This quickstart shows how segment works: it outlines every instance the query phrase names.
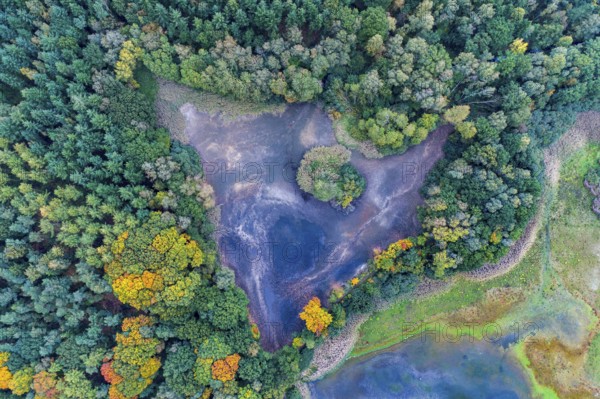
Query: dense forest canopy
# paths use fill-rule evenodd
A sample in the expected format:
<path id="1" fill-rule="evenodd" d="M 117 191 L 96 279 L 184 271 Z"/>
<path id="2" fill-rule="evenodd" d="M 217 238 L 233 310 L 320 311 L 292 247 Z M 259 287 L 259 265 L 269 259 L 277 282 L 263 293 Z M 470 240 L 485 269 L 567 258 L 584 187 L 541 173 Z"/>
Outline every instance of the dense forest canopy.
<path id="1" fill-rule="evenodd" d="M 410 0 L 235 0 L 225 1 L 73 0 L 0 0 L 0 397 L 89 398 L 282 397 L 309 363 L 315 343 L 344 326 L 346 314 L 369 310 L 375 297 L 391 298 L 408 289 L 419 275 L 441 277 L 450 270 L 475 268 L 501 257 L 522 233 L 533 213 L 540 190 L 540 148 L 554 141 L 571 125 L 577 112 L 597 107 L 600 94 L 600 13 L 596 1 Z M 235 285 L 233 272 L 220 264 L 207 211 L 214 205 L 196 151 L 171 139 L 167 131 L 157 126 L 152 95 L 135 81 L 142 65 L 156 76 L 245 101 L 323 102 L 334 119 L 341 119 L 354 139 L 366 142 L 382 155 L 402 152 L 423 140 L 441 122 L 456 126 L 445 148 L 445 158 L 432 170 L 422 191 L 426 202 L 420 213 L 424 233 L 397 242 L 374 256 L 368 272 L 331 294 L 328 311 L 313 299 L 302 313 L 309 329 L 299 332 L 292 345 L 270 354 L 259 346 L 260 331 L 249 320 L 245 293 Z"/>

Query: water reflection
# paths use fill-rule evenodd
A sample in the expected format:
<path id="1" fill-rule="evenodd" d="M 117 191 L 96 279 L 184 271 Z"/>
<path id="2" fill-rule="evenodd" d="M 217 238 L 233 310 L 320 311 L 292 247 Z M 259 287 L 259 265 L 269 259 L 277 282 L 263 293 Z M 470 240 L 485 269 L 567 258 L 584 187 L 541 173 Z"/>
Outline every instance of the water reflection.
<path id="1" fill-rule="evenodd" d="M 370 160 L 357 153 L 353 153 L 351 162 L 367 178 L 367 187 L 354 212 L 346 215 L 300 191 L 295 181 L 295 170 L 306 150 L 319 145 L 332 145 L 336 143 L 330 120 L 324 112 L 311 104 L 291 105 L 280 115 L 268 114 L 227 123 L 215 116 L 199 113 L 191 106 L 183 106 L 182 111 L 186 117 L 186 131 L 192 144 L 201 153 L 207 178 L 215 190 L 217 204 L 222 211 L 218 239 L 223 261 L 235 270 L 237 281 L 249 296 L 252 316 L 261 329 L 261 341 L 267 348 L 274 349 L 290 341 L 292 332 L 302 327 L 298 313 L 312 295 L 319 295 L 323 300 L 333 284 L 347 281 L 364 265 L 374 248 L 418 232 L 419 227 L 415 209 L 422 201 L 418 191 L 427 172 L 442 155 L 441 149 L 447 135 L 447 129 L 438 130 L 425 141 L 402 155 Z"/>
<path id="2" fill-rule="evenodd" d="M 466 339 L 457 343 L 416 338 L 381 353 L 350 361 L 334 374 L 310 386 L 312 397 L 320 399 L 373 398 L 383 399 L 390 398 L 442 398 L 457 399 L 461 398 L 504 399 L 530 398 L 531 394 L 527 378 L 517 363 L 502 346 L 483 341 L 470 342 Z"/>

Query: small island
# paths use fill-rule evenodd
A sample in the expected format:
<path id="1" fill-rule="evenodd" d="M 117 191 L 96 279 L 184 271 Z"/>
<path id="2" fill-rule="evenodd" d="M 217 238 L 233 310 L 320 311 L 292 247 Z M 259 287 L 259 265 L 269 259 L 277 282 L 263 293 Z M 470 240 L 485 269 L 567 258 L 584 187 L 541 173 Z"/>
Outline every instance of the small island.
<path id="1" fill-rule="evenodd" d="M 332 146 L 323 146 L 315 147 L 305 153 L 298 170 L 296 178 L 299 185 L 302 190 L 313 195 L 317 199 L 329 203 L 335 208 L 350 212 L 354 209 L 353 202 L 362 195 L 366 186 L 366 179 L 349 163 L 351 152 L 340 144 Z"/>

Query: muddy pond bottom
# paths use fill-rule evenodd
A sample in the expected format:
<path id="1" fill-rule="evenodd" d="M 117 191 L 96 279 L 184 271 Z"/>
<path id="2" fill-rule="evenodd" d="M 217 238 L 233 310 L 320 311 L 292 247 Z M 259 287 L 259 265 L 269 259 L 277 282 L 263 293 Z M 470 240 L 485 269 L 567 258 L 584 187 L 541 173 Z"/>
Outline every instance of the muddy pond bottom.
<path id="1" fill-rule="evenodd" d="M 355 211 L 346 215 L 300 191 L 295 179 L 296 170 L 305 152 L 315 146 L 336 144 L 331 121 L 323 111 L 314 105 L 302 104 L 288 106 L 283 113 L 248 116 L 228 122 L 219 117 L 200 112 L 187 103 L 180 109 L 186 120 L 186 133 L 190 142 L 200 153 L 208 182 L 213 186 L 221 216 L 217 234 L 222 262 L 235 270 L 237 282 L 246 292 L 250 301 L 250 313 L 259 326 L 263 345 L 272 351 L 290 342 L 293 333 L 303 326 L 297 315 L 312 296 L 319 296 L 323 301 L 333 284 L 346 282 L 364 267 L 374 248 L 383 247 L 396 240 L 420 232 L 415 210 L 422 201 L 418 191 L 428 171 L 443 155 L 442 148 L 448 133 L 447 126 L 432 132 L 424 142 L 401 155 L 375 159 L 367 159 L 353 151 L 351 162 L 367 180 L 367 188 L 357 203 Z"/>

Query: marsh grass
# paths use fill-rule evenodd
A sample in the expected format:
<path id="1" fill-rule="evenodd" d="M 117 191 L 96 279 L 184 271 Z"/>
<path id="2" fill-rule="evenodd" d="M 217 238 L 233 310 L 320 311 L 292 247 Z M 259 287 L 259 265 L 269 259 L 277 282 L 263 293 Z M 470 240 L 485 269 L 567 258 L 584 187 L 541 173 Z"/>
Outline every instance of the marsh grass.
<path id="1" fill-rule="evenodd" d="M 591 194 L 583 185 L 583 179 L 588 170 L 597 164 L 600 159 L 600 144 L 591 144 L 566 161 L 561 170 L 561 177 L 557 194 L 557 200 L 551 214 L 550 228 L 552 261 L 554 267 L 569 291 L 579 294 L 587 303 L 598 311 L 600 307 L 600 297 L 597 292 L 600 287 L 600 220 L 591 210 L 593 198 Z"/>
<path id="2" fill-rule="evenodd" d="M 425 324 L 434 320 L 444 324 L 458 320 L 459 315 L 454 313 L 476 305 L 484 311 L 478 316 L 479 320 L 471 319 L 470 322 L 484 323 L 495 320 L 517 304 L 512 301 L 510 307 L 502 300 L 498 300 L 497 295 L 510 288 L 513 296 L 521 296 L 521 293 L 535 289 L 540 280 L 540 265 L 538 261 L 542 250 L 541 245 L 536 243 L 521 263 L 505 275 L 483 282 L 476 282 L 458 276 L 448 290 L 423 298 L 404 298 L 389 308 L 375 313 L 361 327 L 359 331 L 359 338 L 350 356 L 361 356 L 396 344 L 406 337 L 406 332 L 397 327 L 405 323 L 421 322 Z"/>
<path id="3" fill-rule="evenodd" d="M 410 336 L 423 333 L 418 329 L 409 333 L 402 330 L 403 323 L 418 321 L 446 325 L 494 322 L 505 328 L 515 322 L 534 320 L 543 312 L 543 317 L 561 314 L 582 318 L 587 334 L 577 342 L 572 338 L 557 339 L 553 331 L 542 331 L 537 340 L 521 339 L 510 349 L 529 376 L 534 396 L 544 398 L 575 397 L 580 398 L 591 397 L 598 388 L 593 386 L 600 383 L 600 337 L 597 333 L 599 305 L 597 280 L 600 276 L 600 222 L 591 209 L 592 196 L 583 185 L 583 176 L 600 160 L 600 144 L 594 143 L 586 146 L 568 157 L 561 166 L 558 187 L 550 187 L 546 193 L 547 204 L 542 213 L 543 220 L 533 245 L 521 262 L 504 275 L 480 282 L 456 276 L 447 290 L 422 298 L 404 298 L 389 308 L 375 313 L 360 327 L 358 340 L 350 356 L 360 356 L 389 347 Z M 481 339 L 483 332 L 476 327 L 472 332 L 473 337 Z"/>
<path id="4" fill-rule="evenodd" d="M 199 91 L 177 83 L 157 78 L 156 83 L 155 105 L 159 125 L 169 130 L 174 138 L 184 143 L 188 143 L 188 139 L 185 133 L 185 118 L 179 110 L 184 104 L 192 104 L 198 111 L 219 117 L 228 122 L 244 118 L 251 119 L 263 113 L 279 114 L 285 111 L 286 105 L 282 103 L 266 103 L 244 102 L 226 98 L 213 94 Z M 140 72 L 143 79 L 149 79 L 145 72 Z M 147 94 L 152 96 L 152 90 Z"/>
<path id="5" fill-rule="evenodd" d="M 586 361 L 585 368 L 587 373 L 590 378 L 595 384 L 600 385 L 600 333 L 597 333 L 594 337 L 590 344 Z"/>
<path id="6" fill-rule="evenodd" d="M 531 367 L 531 363 L 525 352 L 525 348 L 524 341 L 521 341 L 513 347 L 513 352 L 515 356 L 528 376 L 530 381 L 532 392 L 534 397 L 538 398 L 549 399 L 560 399 L 556 392 L 553 389 L 540 384 L 536 378 L 535 374 Z"/>

